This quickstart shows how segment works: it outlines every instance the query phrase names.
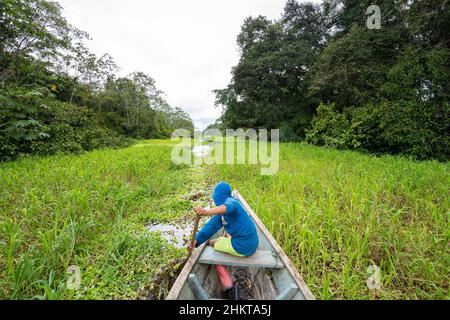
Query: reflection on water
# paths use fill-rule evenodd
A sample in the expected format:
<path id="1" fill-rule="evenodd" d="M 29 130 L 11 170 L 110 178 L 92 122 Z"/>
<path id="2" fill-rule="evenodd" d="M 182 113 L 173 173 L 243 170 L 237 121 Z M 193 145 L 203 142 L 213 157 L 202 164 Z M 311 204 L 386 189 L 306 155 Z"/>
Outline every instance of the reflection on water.
<path id="1" fill-rule="evenodd" d="M 192 224 L 184 224 L 175 226 L 170 224 L 158 224 L 154 225 L 148 226 L 148 231 L 153 232 L 157 232 L 161 234 L 161 237 L 171 244 L 178 248 L 182 248 L 185 247 L 191 235 L 193 227 Z"/>
<path id="2" fill-rule="evenodd" d="M 192 150 L 195 156 L 201 157 L 208 156 L 212 149 L 212 146 L 210 145 L 201 145 L 199 146 L 194 146 Z"/>

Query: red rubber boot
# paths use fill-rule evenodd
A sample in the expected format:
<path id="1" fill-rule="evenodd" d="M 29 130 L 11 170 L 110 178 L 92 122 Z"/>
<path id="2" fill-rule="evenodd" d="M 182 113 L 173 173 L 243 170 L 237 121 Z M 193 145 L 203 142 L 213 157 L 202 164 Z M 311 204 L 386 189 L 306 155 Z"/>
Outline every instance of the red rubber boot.
<path id="1" fill-rule="evenodd" d="M 215 269 L 218 275 L 223 287 L 223 291 L 227 291 L 233 288 L 233 281 L 231 276 L 226 266 L 222 265 L 215 265 Z"/>

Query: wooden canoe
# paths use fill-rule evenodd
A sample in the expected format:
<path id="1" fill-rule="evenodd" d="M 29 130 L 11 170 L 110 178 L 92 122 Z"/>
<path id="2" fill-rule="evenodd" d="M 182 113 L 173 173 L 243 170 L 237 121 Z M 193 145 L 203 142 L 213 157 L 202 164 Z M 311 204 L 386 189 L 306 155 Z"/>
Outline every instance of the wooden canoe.
<path id="1" fill-rule="evenodd" d="M 222 290 L 220 281 L 213 265 L 225 265 L 231 268 L 245 268 L 252 277 L 253 283 L 253 295 L 256 300 L 311 300 L 315 299 L 305 282 L 288 257 L 238 191 L 236 190 L 232 195 L 241 203 L 256 225 L 260 242 L 259 248 L 253 256 L 245 258 L 239 258 L 217 252 L 204 244 L 195 250 L 178 277 L 166 299 L 171 300 L 213 300 L 220 299 Z M 219 237 L 223 234 L 222 230 L 211 238 Z"/>

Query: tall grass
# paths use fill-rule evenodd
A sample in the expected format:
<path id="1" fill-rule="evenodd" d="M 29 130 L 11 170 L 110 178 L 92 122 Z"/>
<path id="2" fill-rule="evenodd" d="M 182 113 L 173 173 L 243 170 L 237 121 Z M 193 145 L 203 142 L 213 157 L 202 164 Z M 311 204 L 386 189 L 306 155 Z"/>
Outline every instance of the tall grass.
<path id="1" fill-rule="evenodd" d="M 201 169 L 175 165 L 170 161 L 173 143 L 166 141 L 148 141 L 123 150 L 103 150 L 80 155 L 61 155 L 44 158 L 30 158 L 15 162 L 0 164 L 0 299 L 132 299 L 145 297 L 161 267 L 167 266 L 170 259 L 183 256 L 184 252 L 171 246 L 157 235 L 148 233 L 145 226 L 151 222 L 178 222 L 192 210 L 192 203 L 183 196 L 194 190 L 204 189 L 205 180 L 211 186 L 219 180 L 227 180 L 242 193 L 293 261 L 316 296 L 325 299 L 359 299 L 372 298 L 417 299 L 447 298 L 450 269 L 449 240 L 449 165 L 435 162 L 417 162 L 389 156 L 377 158 L 356 153 L 328 150 L 300 144 L 281 144 L 281 170 L 276 176 L 261 176 L 259 167 L 244 165 L 215 165 Z M 382 275 L 382 291 L 370 291 L 366 285 L 370 265 L 380 266 Z M 81 269 L 81 288 L 73 291 L 66 289 L 67 267 L 75 265 Z"/>
<path id="2" fill-rule="evenodd" d="M 190 203 L 179 196 L 189 192 L 197 182 L 188 167 L 172 165 L 170 156 L 172 148 L 171 142 L 151 141 L 123 150 L 105 150 L 92 152 L 84 155 L 63 155 L 44 158 L 30 158 L 0 165 L 0 299 L 82 299 L 145 298 L 146 290 L 152 285 L 152 275 L 172 257 L 178 257 L 184 253 L 170 246 L 159 237 L 148 233 L 145 228 L 146 223 L 157 220 L 173 221 L 182 217 L 190 208 Z M 67 268 L 76 264 L 81 269 L 82 285 L 78 291 L 66 290 Z"/>
<path id="3" fill-rule="evenodd" d="M 240 191 L 289 255 L 317 298 L 328 299 L 418 299 L 449 298 L 448 288 L 450 271 L 449 238 L 449 165 L 435 162 L 416 162 L 403 158 L 388 156 L 378 158 L 357 153 L 323 149 L 301 144 L 281 144 L 281 155 L 280 172 L 274 176 L 260 176 L 258 167 L 246 165 L 215 165 L 209 168 L 210 181 L 227 180 Z M 367 288 L 366 281 L 369 276 L 367 270 L 372 264 L 381 267 L 382 291 L 372 291 Z"/>

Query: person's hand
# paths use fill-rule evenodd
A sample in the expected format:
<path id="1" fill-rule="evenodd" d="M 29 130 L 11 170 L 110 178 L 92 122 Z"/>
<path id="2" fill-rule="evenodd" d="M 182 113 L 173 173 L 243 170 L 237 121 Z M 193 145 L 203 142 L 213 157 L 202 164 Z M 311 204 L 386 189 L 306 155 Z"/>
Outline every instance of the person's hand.
<path id="1" fill-rule="evenodd" d="M 187 246 L 187 249 L 190 251 L 194 250 L 195 247 L 197 243 L 197 241 L 195 240 L 193 245 L 190 240 L 188 244 Z"/>
<path id="2" fill-rule="evenodd" d="M 193 210 L 199 215 L 205 215 L 207 214 L 207 210 L 205 208 L 198 206 L 200 207 L 197 207 Z"/>

